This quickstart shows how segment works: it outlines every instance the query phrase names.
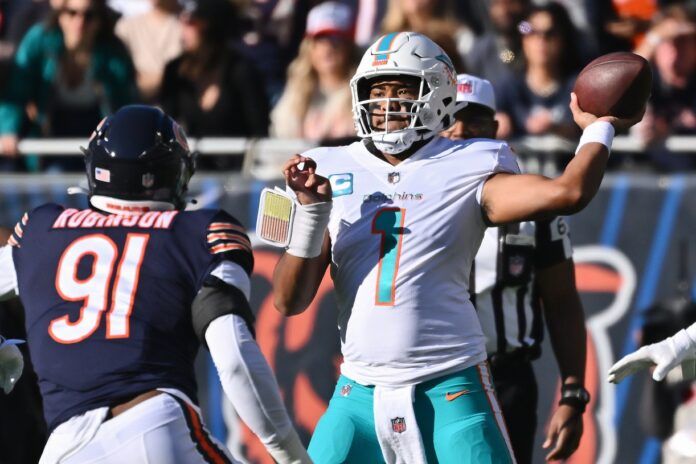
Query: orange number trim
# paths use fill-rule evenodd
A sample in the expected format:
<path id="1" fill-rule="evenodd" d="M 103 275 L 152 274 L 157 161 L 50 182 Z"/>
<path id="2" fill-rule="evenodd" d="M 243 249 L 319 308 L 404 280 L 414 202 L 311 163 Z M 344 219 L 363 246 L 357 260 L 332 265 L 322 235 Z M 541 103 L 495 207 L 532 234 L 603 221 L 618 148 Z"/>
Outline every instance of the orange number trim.
<path id="1" fill-rule="evenodd" d="M 375 294 L 375 305 L 380 306 L 395 306 L 395 291 L 403 240 L 403 232 L 406 210 L 402 208 L 394 207 L 381 208 L 376 212 L 372 222 L 372 234 L 380 234 L 380 253 Z M 388 249 L 390 239 L 397 242 Z M 393 218 L 386 216 L 386 213 L 393 213 Z M 379 222 L 381 218 L 386 218 L 386 223 Z"/>
<path id="2" fill-rule="evenodd" d="M 77 343 L 89 337 L 97 330 L 102 312 L 107 308 L 108 300 L 108 288 L 104 288 L 102 302 L 96 309 L 99 314 L 91 329 L 84 335 L 75 339 L 62 337 L 59 333 L 58 325 L 63 325 L 72 328 L 85 323 L 85 311 L 88 307 L 91 294 L 86 294 L 80 297 L 66 295 L 61 287 L 61 273 L 66 255 L 83 242 L 96 239 L 103 240 L 103 243 L 111 247 L 112 252 L 104 285 L 108 286 L 113 272 L 113 265 L 116 259 L 118 252 L 116 244 L 108 236 L 101 234 L 90 234 L 76 240 L 64 250 L 59 261 L 55 279 L 55 287 L 60 297 L 66 301 L 85 301 L 80 310 L 80 315 L 77 321 L 71 322 L 67 314 L 51 321 L 48 328 L 49 335 L 55 341 L 62 344 L 70 344 Z M 72 272 L 72 281 L 78 284 L 87 284 L 95 277 L 100 256 L 97 251 L 88 250 L 79 254 L 75 259 Z M 93 256 L 92 272 L 89 277 L 80 280 L 77 276 L 79 262 L 87 255 Z"/>
<path id="3" fill-rule="evenodd" d="M 117 246 L 111 238 L 102 234 L 91 234 L 78 238 L 67 247 L 60 258 L 56 273 L 55 287 L 60 298 L 66 301 L 84 301 L 78 320 L 74 322 L 70 321 L 67 314 L 52 320 L 49 324 L 48 331 L 53 340 L 62 344 L 71 344 L 80 342 L 92 335 L 98 328 L 104 311 L 108 309 L 109 288 L 119 252 Z M 139 283 L 141 269 L 150 234 L 127 234 L 122 256 L 118 265 L 111 295 L 111 308 L 107 315 L 106 326 L 106 339 L 128 338 L 130 334 L 130 319 Z M 80 296 L 70 296 L 63 285 L 67 283 L 88 286 L 96 276 L 100 267 L 107 270 L 102 282 L 95 283 L 94 288 L 90 289 Z M 108 246 L 100 251 L 94 248 L 81 251 L 69 264 L 65 262 L 66 255 L 88 240 L 99 240 L 93 245 Z M 77 275 L 79 264 L 86 255 L 92 255 L 94 259 L 90 276 L 80 280 Z M 92 324 L 86 334 L 73 338 L 59 334 L 61 328 L 73 328 L 86 323 Z M 90 297 L 101 294 L 102 302 L 97 305 L 92 305 L 98 312 L 93 322 L 85 321 L 85 311 L 90 304 Z M 63 282 L 60 276 L 64 276 L 66 271 L 72 273 L 71 281 Z M 71 290 L 72 293 L 83 291 L 79 288 Z M 72 271 L 64 268 L 69 265 L 73 266 Z M 108 256 L 108 262 L 99 262 Z"/>
<path id="4" fill-rule="evenodd" d="M 149 234 L 143 234 L 129 233 L 127 236 L 123 254 L 119 265 L 112 293 L 112 308 L 107 315 L 106 324 L 106 338 L 111 339 L 128 338 L 130 334 L 130 316 L 132 311 L 139 282 L 140 271 L 144 258 L 146 249 L 150 236 Z M 124 267 L 129 265 L 128 260 L 133 258 L 134 264 L 133 269 L 134 275 L 130 290 L 127 289 L 128 283 L 122 277 Z M 118 294 L 126 291 L 128 295 L 128 302 L 122 311 L 119 303 Z M 119 327 L 119 318 L 123 318 L 122 327 Z M 135 257 L 130 255 L 135 253 Z M 124 285 L 127 290 L 123 290 Z"/>

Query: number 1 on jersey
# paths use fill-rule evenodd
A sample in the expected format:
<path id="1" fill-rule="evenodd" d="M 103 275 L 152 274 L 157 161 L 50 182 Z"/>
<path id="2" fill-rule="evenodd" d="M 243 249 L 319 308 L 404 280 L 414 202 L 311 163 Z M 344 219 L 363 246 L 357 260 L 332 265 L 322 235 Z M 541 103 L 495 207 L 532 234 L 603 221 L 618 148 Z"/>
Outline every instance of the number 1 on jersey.
<path id="1" fill-rule="evenodd" d="M 381 234 L 380 253 L 375 300 L 375 304 L 379 306 L 393 306 L 395 298 L 395 287 L 403 238 L 405 213 L 405 209 L 392 207 L 380 209 L 375 215 L 372 224 L 372 234 Z"/>

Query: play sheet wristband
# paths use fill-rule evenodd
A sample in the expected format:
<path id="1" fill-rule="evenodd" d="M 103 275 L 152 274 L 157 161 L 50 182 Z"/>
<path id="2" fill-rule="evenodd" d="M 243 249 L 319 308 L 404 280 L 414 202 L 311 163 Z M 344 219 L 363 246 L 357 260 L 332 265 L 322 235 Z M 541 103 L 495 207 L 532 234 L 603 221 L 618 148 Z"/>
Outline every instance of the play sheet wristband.
<path id="1" fill-rule="evenodd" d="M 332 202 L 324 202 L 307 205 L 301 205 L 288 193 L 277 187 L 273 189 L 265 188 L 261 191 L 256 232 L 259 239 L 265 243 L 278 247 L 286 247 L 289 254 L 302 258 L 313 258 L 320 255 L 325 233 L 330 217 Z"/>

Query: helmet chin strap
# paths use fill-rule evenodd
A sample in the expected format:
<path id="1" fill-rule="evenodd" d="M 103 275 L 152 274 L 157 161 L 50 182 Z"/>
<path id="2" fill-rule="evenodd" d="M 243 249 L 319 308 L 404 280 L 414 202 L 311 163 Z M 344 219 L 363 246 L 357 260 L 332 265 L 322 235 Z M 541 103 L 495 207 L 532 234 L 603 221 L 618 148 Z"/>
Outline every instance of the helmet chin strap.
<path id="1" fill-rule="evenodd" d="M 418 138 L 417 134 L 411 131 L 397 131 L 399 132 L 376 134 L 372 135 L 372 140 L 376 148 L 383 153 L 392 154 L 398 154 L 408 149 Z"/>
<path id="2" fill-rule="evenodd" d="M 140 214 L 151 211 L 169 211 L 175 209 L 175 205 L 170 202 L 142 200 L 125 200 L 99 195 L 92 195 L 89 199 L 92 206 L 107 213 L 114 214 Z"/>

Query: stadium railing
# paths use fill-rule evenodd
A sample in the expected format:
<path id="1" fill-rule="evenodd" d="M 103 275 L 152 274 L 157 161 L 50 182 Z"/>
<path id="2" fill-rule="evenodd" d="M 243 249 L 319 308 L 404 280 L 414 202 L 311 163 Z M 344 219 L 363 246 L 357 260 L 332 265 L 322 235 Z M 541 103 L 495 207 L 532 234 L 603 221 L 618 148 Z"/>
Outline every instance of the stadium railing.
<path id="1" fill-rule="evenodd" d="M 280 177 L 280 168 L 290 155 L 318 146 L 315 142 L 298 139 L 211 138 L 192 139 L 188 140 L 191 148 L 205 155 L 228 156 L 241 157 L 242 174 L 257 179 L 274 179 Z M 549 164 L 558 155 L 565 155 L 573 153 L 578 142 L 551 135 L 525 137 L 511 140 L 511 145 L 523 156 L 543 155 L 543 160 L 531 160 L 530 171 L 545 172 L 550 169 Z M 18 148 L 21 154 L 27 154 L 43 156 L 62 156 L 71 155 L 80 156 L 79 147 L 87 144 L 87 139 L 24 139 L 19 142 Z M 670 136 L 665 143 L 665 148 L 674 154 L 696 155 L 696 136 Z M 613 142 L 613 153 L 640 154 L 645 151 L 645 146 L 638 138 L 630 136 L 617 136 Z"/>

